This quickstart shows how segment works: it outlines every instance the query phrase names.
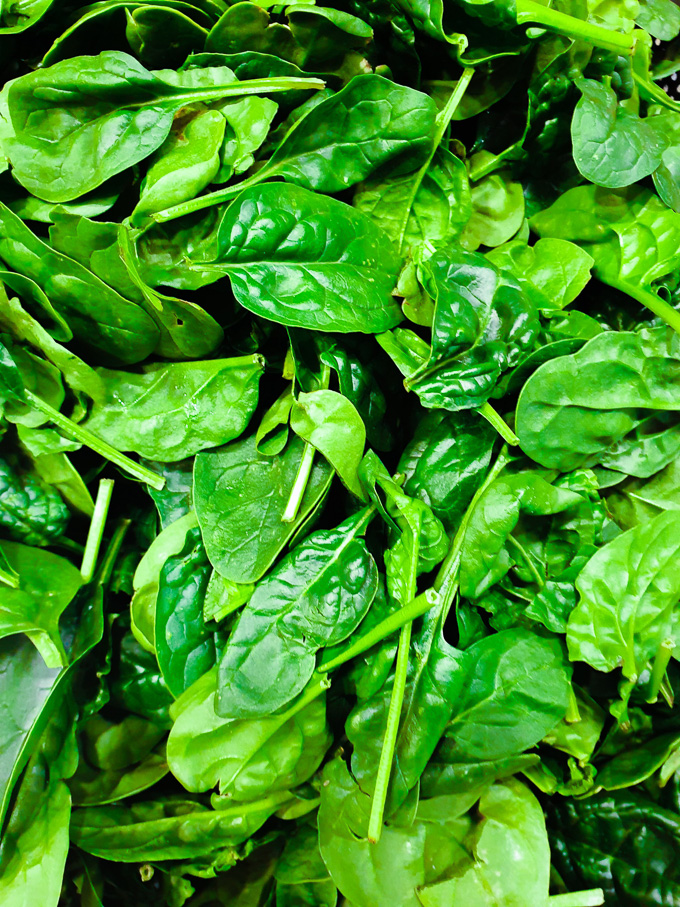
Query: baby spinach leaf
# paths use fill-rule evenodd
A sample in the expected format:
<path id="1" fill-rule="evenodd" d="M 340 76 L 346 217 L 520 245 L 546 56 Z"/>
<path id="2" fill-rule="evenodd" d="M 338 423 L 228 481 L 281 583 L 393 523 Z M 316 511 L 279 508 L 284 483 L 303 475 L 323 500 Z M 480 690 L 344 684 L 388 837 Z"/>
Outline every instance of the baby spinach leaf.
<path id="1" fill-rule="evenodd" d="M 279 806 L 291 798 L 289 793 L 283 792 L 260 800 L 219 810 L 210 809 L 193 800 L 142 801 L 128 807 L 122 806 L 88 807 L 74 811 L 71 822 L 71 839 L 83 850 L 101 858 L 123 862 L 143 862 L 149 859 L 185 859 L 205 857 L 242 842 L 255 832 Z"/>
<path id="2" fill-rule="evenodd" d="M 83 582 L 80 572 L 64 558 L 47 551 L 5 541 L 3 545 L 3 553 L 10 566 L 19 576 L 18 588 L 13 589 L 4 585 L 0 585 L 0 638 L 17 633 L 26 633 L 41 653 L 48 667 L 54 668 L 63 665 L 66 658 L 59 632 L 59 620 L 62 613 L 74 597 Z"/>
<path id="3" fill-rule="evenodd" d="M 302 827 L 294 837 L 287 842 L 285 849 L 277 865 L 275 876 L 276 880 L 277 902 L 283 907 L 293 907 L 306 901 L 313 903 L 319 907 L 335 907 L 337 900 L 337 890 L 320 855 L 317 830 L 309 827 Z"/>
<path id="4" fill-rule="evenodd" d="M 520 395 L 516 417 L 516 430 L 523 450 L 541 465 L 566 471 L 584 465 L 593 465 L 615 453 L 619 444 L 630 435 L 651 411 L 672 412 L 676 409 L 677 360 L 680 352 L 677 338 L 662 327 L 638 332 L 606 332 L 595 337 L 576 353 L 554 359 L 542 365 L 527 381 Z M 617 380 L 625 374 L 623 384 Z"/>
<path id="5" fill-rule="evenodd" d="M 176 555 L 171 555 L 164 563 L 160 573 L 155 613 L 155 647 L 159 665 L 168 689 L 177 698 L 196 680 L 215 663 L 216 655 L 214 634 L 206 627 L 203 617 L 203 603 L 211 570 L 201 538 L 200 531 L 197 526 L 187 532 L 184 548 Z"/>
<path id="6" fill-rule="evenodd" d="M 249 311 L 282 324 L 321 330 L 374 333 L 386 330 L 401 321 L 401 313 L 392 295 L 399 268 L 399 260 L 387 239 L 377 232 L 368 218 L 342 203 L 291 185 L 272 184 L 247 189 L 227 208 L 221 221 L 218 238 L 218 257 L 212 267 L 229 277 L 238 302 Z M 306 239 L 297 246 L 299 235 Z"/>
<path id="7" fill-rule="evenodd" d="M 342 893 L 356 903 L 370 903 L 380 907 L 398 904 L 402 907 L 418 907 L 417 888 L 423 884 L 425 873 L 424 853 L 425 830 L 422 824 L 403 827 L 396 825 L 387 827 L 376 845 L 366 839 L 368 800 L 355 783 L 349 771 L 341 759 L 335 758 L 327 764 L 322 775 L 321 800 L 318 819 L 320 851 L 331 877 Z"/>
<path id="8" fill-rule="evenodd" d="M 140 200 L 132 215 L 132 223 L 142 223 L 146 215 L 194 197 L 210 184 L 219 169 L 220 161 L 219 153 L 222 146 L 226 124 L 225 117 L 217 110 L 197 109 L 183 117 L 175 117 L 170 134 L 153 157 L 141 188 Z"/>
<path id="9" fill-rule="evenodd" d="M 467 676 L 467 656 L 451 647 L 443 640 L 436 615 L 426 617 L 423 628 L 413 642 L 413 654 L 403 702 L 386 809 L 387 816 L 402 804 L 409 793 L 416 785 L 446 728 Z M 353 776 L 365 793 L 373 794 L 382 746 L 382 738 L 390 704 L 393 684 L 388 682 L 379 692 L 356 707 L 347 720 L 346 733 L 353 746 L 351 767 Z"/>
<path id="10" fill-rule="evenodd" d="M 599 671 L 610 671 L 622 666 L 624 676 L 635 680 L 670 632 L 673 609 L 680 595 L 680 587 L 675 566 L 680 539 L 680 513 L 667 512 L 616 537 L 595 553 L 578 577 L 576 586 L 582 598 L 568 620 L 567 639 L 571 659 L 586 661 Z"/>
<path id="11" fill-rule="evenodd" d="M 493 430 L 482 417 L 469 411 L 460 411 L 454 414 L 439 411 L 425 413 L 420 420 L 412 440 L 405 449 L 399 462 L 398 471 L 406 476 L 404 492 L 425 502 L 449 530 L 457 527 L 475 492 L 481 484 L 489 465 L 495 436 Z"/>
<path id="12" fill-rule="evenodd" d="M 150 458 L 164 462 L 184 459 L 205 448 L 217 446 L 241 435 L 257 405 L 258 385 L 264 367 L 260 356 L 247 356 L 234 359 L 222 359 L 164 365 L 159 363 L 147 366 L 141 375 L 102 369 L 98 372 L 105 390 L 101 400 L 95 403 L 87 425 L 95 434 L 122 450 L 131 450 Z"/>
<path id="13" fill-rule="evenodd" d="M 358 412 L 351 402 L 341 394 L 330 390 L 321 389 L 312 392 L 299 394 L 291 409 L 290 424 L 293 431 L 317 450 L 328 460 L 349 490 L 358 497 L 363 498 L 364 494 L 358 478 L 357 471 L 363 455 L 367 430 Z"/>
<path id="14" fill-rule="evenodd" d="M 504 783 L 495 784 L 482 796 L 478 808 L 481 818 L 471 837 L 472 855 L 456 867 L 453 877 L 424 889 L 418 895 L 424 907 L 441 907 L 465 898 L 481 905 L 520 903 L 520 899 L 529 898 L 533 904 L 548 904 L 550 864 L 550 849 L 541 805 L 528 788 L 514 778 Z M 512 867 L 511 871 L 499 871 L 502 866 Z"/>
<path id="15" fill-rule="evenodd" d="M 363 183 L 358 189 L 353 200 L 354 206 L 372 219 L 381 230 L 392 239 L 397 248 L 404 251 L 424 249 L 429 242 L 436 247 L 448 247 L 458 238 L 472 213 L 469 183 L 465 166 L 461 160 L 443 148 L 439 148 L 421 181 L 419 172 L 400 175 L 386 174 Z"/>
<path id="16" fill-rule="evenodd" d="M 436 109 L 432 100 L 426 95 L 404 86 L 394 84 L 378 75 L 369 74 L 355 77 L 339 92 L 316 106 L 290 130 L 263 169 L 258 174 L 258 179 L 278 176 L 309 189 L 333 193 L 346 188 L 365 178 L 378 168 L 391 164 L 396 173 L 416 169 L 430 150 Z"/>
<path id="17" fill-rule="evenodd" d="M 0 819 L 4 820 L 14 785 L 29 759 L 33 749 L 49 718 L 48 703 L 60 673 L 60 668 L 48 667 L 34 645 L 24 636 L 11 636 L 0 641 L 0 689 L 2 693 L 0 712 L 0 727 L 2 731 L 0 750 Z"/>
<path id="18" fill-rule="evenodd" d="M 69 513 L 58 492 L 33 472 L 24 472 L 12 467 L 9 462 L 0 457 L 0 525 L 7 534 L 18 541 L 23 541 L 35 545 L 47 545 L 62 536 L 66 530 L 69 519 Z"/>
<path id="19" fill-rule="evenodd" d="M 432 327 L 432 345 L 427 362 L 408 374 L 404 386 L 416 392 L 425 407 L 455 410 L 479 407 L 488 399 L 500 374 L 516 363 L 522 350 L 530 346 L 536 334 L 538 325 L 536 312 L 525 298 L 517 282 L 508 274 L 498 271 L 481 254 L 457 251 L 449 255 L 438 253 L 430 258 L 421 270 L 424 287 L 435 301 L 435 312 Z"/>
<path id="20" fill-rule="evenodd" d="M 676 898 L 680 892 L 680 875 L 675 857 L 680 836 L 677 813 L 655 803 L 644 792 L 624 791 L 584 799 L 552 798 L 549 816 L 550 839 L 556 868 L 571 887 L 599 885 L 603 888 L 607 902 L 628 907 L 648 906 Z"/>
<path id="21" fill-rule="evenodd" d="M 236 582 L 255 582 L 261 578 L 296 531 L 306 522 L 326 495 L 334 470 L 323 460 L 316 457 L 297 517 L 292 523 L 285 523 L 281 521 L 297 473 L 304 446 L 302 441 L 293 437 L 282 453 L 272 458 L 257 453 L 255 440 L 252 436 L 212 452 L 199 454 L 196 458 L 194 472 L 194 494 L 196 510 L 208 556 L 214 567 L 227 579 Z"/>
<path id="22" fill-rule="evenodd" d="M 330 741 L 326 720 L 325 700 L 323 696 L 305 700 L 305 695 L 277 715 L 246 719 L 221 718 L 215 711 L 217 691 L 217 672 L 211 670 L 189 688 L 173 707 L 174 724 L 168 739 L 168 762 L 175 777 L 190 791 L 205 791 L 219 784 L 220 794 L 238 801 L 257 799 L 271 791 L 286 790 L 305 782 L 320 764 Z"/>
<path id="23" fill-rule="evenodd" d="M 486 257 L 499 268 L 510 271 L 535 305 L 544 312 L 553 312 L 557 309 L 562 309 L 577 298 L 589 281 L 593 260 L 591 256 L 574 243 L 552 238 L 542 238 L 531 247 L 519 240 L 514 240 L 488 252 Z"/>
<path id="24" fill-rule="evenodd" d="M 158 340 L 157 328 L 143 310 L 111 289 L 80 264 L 53 250 L 29 230 L 16 215 L 0 202 L 0 257 L 11 268 L 36 282 L 59 313 L 64 317 L 73 333 L 85 347 L 110 361 L 129 363 L 141 361 L 154 349 Z"/>
<path id="25" fill-rule="evenodd" d="M 116 51 L 106 51 L 96 57 L 74 57 L 21 77 L 13 83 L 9 97 L 9 108 L 16 136 L 9 144 L 9 153 L 16 179 L 36 196 L 55 202 L 70 201 L 99 186 L 107 179 L 144 159 L 161 146 L 170 132 L 175 114 L 188 104 L 301 87 L 321 87 L 315 80 L 276 79 L 239 83 L 232 72 L 225 67 L 175 73 L 169 70 L 152 73 L 130 56 Z M 31 129 L 31 123 L 36 114 L 41 118 L 40 130 Z M 107 147 L 106 134 L 116 135 L 115 148 Z"/>
<path id="26" fill-rule="evenodd" d="M 375 596 L 378 584 L 377 567 L 361 536 L 370 518 L 370 512 L 362 511 L 333 530 L 316 532 L 291 551 L 269 575 L 259 583 L 230 636 L 219 666 L 216 711 L 225 717 L 241 718 L 268 715 L 287 703 L 302 690 L 313 674 L 317 649 L 337 643 L 348 637 L 364 616 Z"/>
<path id="27" fill-rule="evenodd" d="M 453 712 L 438 754 L 438 760 L 452 763 L 474 763 L 478 761 L 502 759 L 518 755 L 536 744 L 564 717 L 569 700 L 571 668 L 558 641 L 540 637 L 530 631 L 517 629 L 503 631 L 485 638 L 469 648 L 469 667 L 462 692 L 453 702 Z"/>
<path id="28" fill-rule="evenodd" d="M 653 118 L 642 120 L 633 112 L 618 104 L 613 90 L 592 79 L 579 78 L 576 83 L 583 96 L 576 106 L 572 123 L 572 137 L 574 145 L 574 159 L 579 170 L 584 177 L 597 185 L 609 188 L 619 188 L 627 186 L 651 174 L 659 166 L 668 143 L 663 132 Z"/>

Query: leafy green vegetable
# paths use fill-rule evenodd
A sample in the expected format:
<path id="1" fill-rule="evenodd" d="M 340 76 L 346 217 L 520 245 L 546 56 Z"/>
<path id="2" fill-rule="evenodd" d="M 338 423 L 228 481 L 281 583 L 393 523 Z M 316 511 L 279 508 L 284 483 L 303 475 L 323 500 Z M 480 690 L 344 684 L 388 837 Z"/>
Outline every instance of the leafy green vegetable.
<path id="1" fill-rule="evenodd" d="M 345 0 L 335 3 L 204 0 L 0 0 L 0 901 L 4 907 L 303 907 L 597 907 L 669 905 L 679 900 L 680 806 L 680 579 L 680 102 L 677 98 L 679 14 L 672 0 Z"/>

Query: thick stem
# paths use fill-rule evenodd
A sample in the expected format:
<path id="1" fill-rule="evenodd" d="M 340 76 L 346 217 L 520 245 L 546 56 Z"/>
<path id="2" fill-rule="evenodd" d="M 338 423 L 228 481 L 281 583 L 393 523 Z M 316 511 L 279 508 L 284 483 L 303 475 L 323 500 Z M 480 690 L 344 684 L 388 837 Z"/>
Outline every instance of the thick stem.
<path id="1" fill-rule="evenodd" d="M 674 100 L 664 91 L 662 87 L 638 74 L 633 67 L 632 73 L 634 81 L 637 83 L 641 93 L 646 100 L 651 100 L 662 106 L 674 112 L 680 112 L 680 103 Z"/>
<path id="2" fill-rule="evenodd" d="M 569 700 L 566 714 L 565 721 L 570 724 L 578 723 L 581 719 L 581 715 L 579 709 L 577 698 L 572 686 L 569 692 Z"/>
<path id="3" fill-rule="evenodd" d="M 632 35 L 625 35 L 579 19 L 551 8 L 546 7 L 532 0 L 516 0 L 517 18 L 518 25 L 533 25 L 545 28 L 574 39 L 579 39 L 600 48 L 614 51 L 622 55 L 632 55 L 634 48 L 634 39 Z"/>
<path id="4" fill-rule="evenodd" d="M 426 613 L 440 601 L 439 596 L 435 591 L 430 589 L 420 594 L 405 606 L 382 621 L 348 648 L 341 654 L 319 666 L 317 670 L 320 674 L 333 671 L 365 652 L 403 627 Z"/>
<path id="5" fill-rule="evenodd" d="M 497 412 L 496 412 L 488 401 L 476 411 L 488 421 L 506 443 L 512 446 L 519 446 L 519 440 L 517 436 Z"/>
<path id="6" fill-rule="evenodd" d="M 81 566 L 81 573 L 84 583 L 89 583 L 94 575 L 96 563 L 100 549 L 114 485 L 114 481 L 109 479 L 102 479 L 99 484 L 93 515 L 90 524 Z"/>
<path id="7" fill-rule="evenodd" d="M 646 702 L 651 704 L 656 702 L 665 677 L 667 668 L 673 653 L 675 646 L 674 639 L 668 638 L 663 640 L 655 656 L 652 668 L 647 695 Z"/>
<path id="8" fill-rule="evenodd" d="M 680 335 L 680 312 L 676 311 L 671 305 L 656 294 L 649 290 L 625 281 L 607 279 L 603 282 L 635 299 L 664 321 Z"/>
<path id="9" fill-rule="evenodd" d="M 315 449 L 309 442 L 305 442 L 302 456 L 291 492 L 282 517 L 282 522 L 286 523 L 290 523 L 294 521 L 297 515 L 312 471 L 315 453 Z"/>
<path id="10" fill-rule="evenodd" d="M 474 73 L 474 68 L 466 68 L 442 110 L 438 114 L 435 125 L 435 133 L 431 151 L 427 159 L 416 174 L 406 207 L 403 221 L 400 230 L 399 243 L 400 251 L 403 245 L 405 234 L 414 200 L 447 128 L 469 85 Z"/>
<path id="11" fill-rule="evenodd" d="M 398 733 L 407 677 L 412 624 L 408 623 L 401 630 L 393 684 L 385 733 L 373 797 L 368 829 L 368 840 L 373 843 L 377 843 L 381 835 L 387 793 Z"/>
<path id="12" fill-rule="evenodd" d="M 605 903 L 604 897 L 604 893 L 602 889 L 593 889 L 550 896 L 548 899 L 548 907 L 599 907 Z"/>
<path id="13" fill-rule="evenodd" d="M 28 390 L 25 390 L 25 396 L 30 405 L 44 414 L 64 433 L 74 438 L 113 463 L 134 477 L 160 491 L 165 487 L 165 479 L 137 463 L 96 436 L 85 427 L 67 417 Z"/>

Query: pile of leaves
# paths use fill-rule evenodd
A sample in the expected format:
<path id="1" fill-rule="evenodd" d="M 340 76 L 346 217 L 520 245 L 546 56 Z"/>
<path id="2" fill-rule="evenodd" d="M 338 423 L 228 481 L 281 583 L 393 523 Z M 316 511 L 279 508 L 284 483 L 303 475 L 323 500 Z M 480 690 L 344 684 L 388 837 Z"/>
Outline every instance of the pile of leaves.
<path id="1" fill-rule="evenodd" d="M 3 0 L 0 13 L 0 898 L 3 907 L 265 907 L 587 907 L 680 904 L 680 362 L 680 105 L 666 89 L 680 70 L 680 10 L 669 0 L 334 0 L 331 5 L 213 0 Z"/>

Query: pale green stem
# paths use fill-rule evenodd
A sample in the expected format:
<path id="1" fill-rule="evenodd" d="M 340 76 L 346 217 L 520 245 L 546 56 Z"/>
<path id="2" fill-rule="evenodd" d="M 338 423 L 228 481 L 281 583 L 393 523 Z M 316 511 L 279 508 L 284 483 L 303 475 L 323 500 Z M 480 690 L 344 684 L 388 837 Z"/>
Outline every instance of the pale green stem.
<path id="1" fill-rule="evenodd" d="M 97 453 L 104 457 L 134 477 L 150 485 L 157 490 L 162 490 L 165 485 L 165 479 L 155 473 L 132 460 L 95 435 L 85 427 L 67 417 L 28 390 L 25 390 L 26 399 L 33 407 L 41 412 L 64 433 L 74 438 Z"/>
<path id="2" fill-rule="evenodd" d="M 570 687 L 569 696 L 569 700 L 566 714 L 565 721 L 570 724 L 578 723 L 581 719 L 577 698 L 572 686 Z"/>
<path id="3" fill-rule="evenodd" d="M 287 523 L 293 522 L 296 518 L 312 471 L 315 454 L 315 448 L 308 442 L 305 443 L 297 474 L 285 509 L 282 518 L 282 522 Z"/>
<path id="4" fill-rule="evenodd" d="M 646 702 L 651 704 L 656 702 L 665 677 L 667 668 L 673 653 L 675 646 L 674 639 L 668 638 L 663 640 L 655 656 L 652 668 L 647 695 Z"/>
<path id="5" fill-rule="evenodd" d="M 488 421 L 506 443 L 512 446 L 519 446 L 519 440 L 517 436 L 502 418 L 494 409 L 488 401 L 476 411 Z"/>
<path id="6" fill-rule="evenodd" d="M 623 281 L 607 279 L 605 283 L 635 299 L 664 321 L 680 335 L 680 312 L 676 311 L 671 305 L 656 294 L 645 288 Z"/>
<path id="7" fill-rule="evenodd" d="M 652 81 L 650 81 L 639 74 L 633 69 L 632 74 L 634 80 L 640 88 L 643 95 L 646 95 L 648 100 L 652 100 L 672 111 L 676 112 L 680 112 L 680 103 L 672 99 L 664 90 L 661 86 Z"/>
<path id="8" fill-rule="evenodd" d="M 510 534 L 507 538 L 508 543 L 518 551 L 522 559 L 539 586 L 544 586 L 544 581 L 533 562 L 529 554 L 518 540 Z"/>
<path id="9" fill-rule="evenodd" d="M 128 530 L 131 524 L 131 519 L 122 519 L 117 524 L 107 548 L 101 565 L 97 579 L 97 585 L 102 586 L 106 586 L 110 579 L 119 553 Z"/>
<path id="10" fill-rule="evenodd" d="M 412 624 L 408 623 L 401 631 L 395 669 L 394 682 L 391 694 L 384 740 L 376 780 L 368 829 L 368 840 L 373 843 L 377 843 L 381 836 L 386 798 L 397 739 L 406 684 Z"/>
<path id="11" fill-rule="evenodd" d="M 627 35 L 590 23 L 548 7 L 542 5 L 534 0 L 516 0 L 516 11 L 518 25 L 532 25 L 542 27 L 574 39 L 579 39 L 598 47 L 614 51 L 622 55 L 632 55 L 634 48 L 634 39 L 632 35 Z"/>
<path id="12" fill-rule="evenodd" d="M 291 523 L 296 519 L 312 470 L 316 450 L 309 442 L 305 442 L 302 456 L 291 492 L 282 517 L 282 522 Z M 327 389 L 330 382 L 330 366 L 323 365 L 321 374 L 320 389 Z"/>
<path id="13" fill-rule="evenodd" d="M 465 68 L 455 88 L 443 108 L 436 117 L 435 132 L 432 148 L 428 157 L 416 174 L 411 189 L 399 235 L 399 247 L 401 251 L 413 203 L 419 189 L 452 118 L 464 95 L 474 74 L 474 68 Z"/>
<path id="14" fill-rule="evenodd" d="M 110 479 L 101 479 L 99 485 L 93 515 L 91 520 L 82 561 L 81 572 L 84 583 L 89 583 L 94 575 L 96 563 L 100 549 L 114 485 L 114 481 Z"/>
<path id="15" fill-rule="evenodd" d="M 5 569 L 0 568 L 0 582 L 9 586 L 12 588 L 17 589 L 19 588 L 19 580 L 17 575 L 13 575 L 4 570 Z"/>
<path id="16" fill-rule="evenodd" d="M 221 203 L 236 197 L 244 190 L 276 175 L 276 171 L 263 167 L 261 171 L 245 179 L 234 185 L 217 190 L 178 204 L 150 215 L 153 221 L 160 223 L 164 223 L 195 212 Z"/>
<path id="17" fill-rule="evenodd" d="M 420 594 L 402 608 L 383 620 L 339 655 L 318 667 L 318 673 L 331 672 L 365 652 L 406 625 L 426 613 L 440 601 L 439 595 L 435 591 L 430 589 Z"/>
<path id="18" fill-rule="evenodd" d="M 604 897 L 604 893 L 602 889 L 593 889 L 550 896 L 548 899 L 548 907 L 599 907 L 605 903 Z"/>

